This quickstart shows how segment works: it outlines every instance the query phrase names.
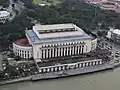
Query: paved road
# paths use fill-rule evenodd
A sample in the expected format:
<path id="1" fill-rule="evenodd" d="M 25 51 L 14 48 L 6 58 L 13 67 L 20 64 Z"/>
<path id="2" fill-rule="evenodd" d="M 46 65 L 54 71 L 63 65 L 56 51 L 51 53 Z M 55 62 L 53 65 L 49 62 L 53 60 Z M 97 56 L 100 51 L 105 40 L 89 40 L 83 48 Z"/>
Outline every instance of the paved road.
<path id="1" fill-rule="evenodd" d="M 8 10 L 11 14 L 11 18 L 8 20 L 12 21 L 16 16 L 17 15 L 14 11 L 12 7 L 12 4 L 16 4 L 15 5 L 14 9 L 18 11 L 19 12 L 18 15 L 21 13 L 21 9 L 22 9 L 26 8 L 24 7 L 24 3 L 23 3 L 19 0 L 18 1 L 18 3 L 16 3 L 12 0 L 9 0 L 10 3 L 8 9 L 7 7 L 7 12 Z"/>
<path id="2" fill-rule="evenodd" d="M 7 9 L 11 14 L 11 18 L 9 20 L 11 21 L 15 18 L 16 14 L 13 10 L 12 7 L 13 2 L 14 4 L 13 0 L 9 0 L 10 3 L 8 8 Z"/>
<path id="3" fill-rule="evenodd" d="M 0 51 L 0 71 L 2 68 L 2 53 Z"/>

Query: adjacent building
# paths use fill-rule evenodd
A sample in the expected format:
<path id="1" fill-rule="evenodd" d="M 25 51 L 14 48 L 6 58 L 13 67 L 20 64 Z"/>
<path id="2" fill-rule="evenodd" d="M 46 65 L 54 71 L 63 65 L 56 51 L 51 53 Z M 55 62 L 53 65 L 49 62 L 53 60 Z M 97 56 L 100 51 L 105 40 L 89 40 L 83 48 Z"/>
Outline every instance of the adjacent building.
<path id="1" fill-rule="evenodd" d="M 17 40 L 13 43 L 13 50 L 15 54 L 16 55 L 21 57 L 22 58 L 29 58 L 33 57 L 36 62 L 40 62 L 40 61 L 49 59 L 63 57 L 63 58 L 66 57 L 78 55 L 91 52 L 92 51 L 96 49 L 97 43 L 97 38 L 93 37 L 94 36 L 89 35 L 86 33 L 80 28 L 74 24 L 70 23 L 66 24 L 60 24 L 48 25 L 44 25 L 36 24 L 33 28 L 32 30 L 25 30 L 26 36 L 27 37 L 21 38 Z"/>
<path id="2" fill-rule="evenodd" d="M 99 6 L 101 9 L 110 10 L 120 13 L 120 1 L 118 0 L 85 0 L 86 3 L 93 4 Z"/>
<path id="3" fill-rule="evenodd" d="M 0 23 L 5 23 L 10 17 L 10 13 L 7 11 L 0 11 Z"/>
<path id="4" fill-rule="evenodd" d="M 118 29 L 110 28 L 110 30 L 108 32 L 106 37 L 115 41 L 120 42 L 120 30 Z"/>

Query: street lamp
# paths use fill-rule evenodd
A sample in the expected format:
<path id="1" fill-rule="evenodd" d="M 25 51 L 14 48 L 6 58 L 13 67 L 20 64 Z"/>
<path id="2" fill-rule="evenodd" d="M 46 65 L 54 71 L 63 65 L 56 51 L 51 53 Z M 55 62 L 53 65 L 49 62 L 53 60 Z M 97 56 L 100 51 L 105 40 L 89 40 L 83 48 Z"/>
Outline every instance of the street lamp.
<path id="1" fill-rule="evenodd" d="M 17 70 L 19 70 L 18 66 L 16 69 Z"/>

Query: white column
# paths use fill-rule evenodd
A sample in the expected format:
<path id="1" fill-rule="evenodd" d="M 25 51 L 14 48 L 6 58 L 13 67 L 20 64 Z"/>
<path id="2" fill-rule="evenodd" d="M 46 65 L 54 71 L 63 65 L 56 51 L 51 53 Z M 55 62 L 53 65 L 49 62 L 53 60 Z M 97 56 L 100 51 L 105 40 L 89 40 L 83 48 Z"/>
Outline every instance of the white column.
<path id="1" fill-rule="evenodd" d="M 65 57 L 65 53 L 66 49 L 67 48 L 63 47 L 64 49 L 64 55 Z"/>
<path id="2" fill-rule="evenodd" d="M 57 48 L 55 48 L 55 57 L 57 57 L 57 52 L 58 54 L 57 49 Z"/>
<path id="3" fill-rule="evenodd" d="M 25 51 L 23 51 L 23 56 L 25 59 Z"/>
<path id="4" fill-rule="evenodd" d="M 73 53 L 77 54 L 77 46 L 75 46 L 75 52 Z"/>
<path id="5" fill-rule="evenodd" d="M 85 63 L 83 63 L 83 67 L 85 67 Z"/>
<path id="6" fill-rule="evenodd" d="M 46 69 L 44 67 L 43 72 L 46 72 Z"/>
<path id="7" fill-rule="evenodd" d="M 80 47 L 78 45 L 78 50 L 77 54 L 79 54 L 79 49 Z"/>
<path id="8" fill-rule="evenodd" d="M 72 56 L 74 53 L 74 47 L 73 45 L 72 52 Z"/>
<path id="9" fill-rule="evenodd" d="M 49 58 L 51 58 L 51 49 L 49 49 Z"/>
<path id="10" fill-rule="evenodd" d="M 55 67 L 55 71 L 57 71 L 57 67 Z"/>
<path id="11" fill-rule="evenodd" d="M 58 48 L 58 56 L 60 56 L 60 48 Z"/>
<path id="12" fill-rule="evenodd" d="M 40 68 L 39 70 L 40 74 L 42 70 Z"/>
<path id="13" fill-rule="evenodd" d="M 61 66 L 59 66 L 59 70 L 61 70 Z"/>
<path id="14" fill-rule="evenodd" d="M 63 56 L 63 47 L 61 47 L 61 56 Z"/>
<path id="15" fill-rule="evenodd" d="M 47 72 L 51 71 L 49 70 L 51 69 L 47 68 Z"/>
<path id="16" fill-rule="evenodd" d="M 65 66 L 63 66 L 62 69 L 65 70 Z"/>
<path id="17" fill-rule="evenodd" d="M 71 45 L 70 47 L 70 56 L 71 54 Z"/>
<path id="18" fill-rule="evenodd" d="M 81 62 L 79 65 L 80 69 L 81 67 Z"/>
<path id="19" fill-rule="evenodd" d="M 40 49 L 39 57 L 42 58 L 42 49 Z M 29 51 L 29 53 L 30 53 L 30 52 Z M 29 54 L 29 56 L 30 56 L 30 55 Z"/>
<path id="20" fill-rule="evenodd" d="M 52 57 L 54 57 L 54 47 L 52 50 Z"/>
<path id="21" fill-rule="evenodd" d="M 67 57 L 68 55 L 68 50 L 69 48 L 67 46 Z"/>
<path id="22" fill-rule="evenodd" d="M 86 66 L 88 66 L 88 62 L 86 62 Z"/>
<path id="23" fill-rule="evenodd" d="M 80 44 L 80 55 L 82 52 L 82 46 Z"/>
<path id="24" fill-rule="evenodd" d="M 78 68 L 78 64 L 76 64 L 76 68 Z"/>
<path id="25" fill-rule="evenodd" d="M 51 67 L 51 71 L 53 71 L 53 67 Z"/>
<path id="26" fill-rule="evenodd" d="M 96 65 L 98 65 L 98 61 L 96 61 Z"/>
<path id="27" fill-rule="evenodd" d="M 43 58 L 45 58 L 45 50 L 43 48 Z"/>
<path id="28" fill-rule="evenodd" d="M 102 62 L 101 60 L 99 64 L 102 64 Z"/>
<path id="29" fill-rule="evenodd" d="M 90 62 L 89 66 L 91 66 L 93 64 Z"/>
<path id="30" fill-rule="evenodd" d="M 93 65 L 95 65 L 95 62 L 93 62 Z"/>

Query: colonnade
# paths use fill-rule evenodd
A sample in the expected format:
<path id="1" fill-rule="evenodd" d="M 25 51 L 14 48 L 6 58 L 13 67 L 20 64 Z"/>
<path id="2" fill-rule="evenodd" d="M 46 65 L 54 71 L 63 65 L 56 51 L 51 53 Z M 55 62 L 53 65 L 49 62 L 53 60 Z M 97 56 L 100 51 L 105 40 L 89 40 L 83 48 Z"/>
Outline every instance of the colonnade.
<path id="1" fill-rule="evenodd" d="M 66 64 L 53 66 L 43 67 L 42 66 L 39 70 L 40 73 L 55 72 L 65 70 L 74 69 L 78 68 L 82 68 L 92 66 L 98 65 L 102 64 L 102 60 L 100 59 L 101 60 L 93 61 L 81 62 L 70 64 Z"/>
<path id="2" fill-rule="evenodd" d="M 54 47 L 46 48 L 42 49 L 42 59 L 48 58 L 59 57 L 64 56 L 75 55 L 82 54 L 84 51 L 84 46 L 86 45 L 70 45 L 72 46 L 68 46 Z"/>
<path id="3" fill-rule="evenodd" d="M 18 45 L 15 43 L 13 43 L 13 52 L 14 52 L 16 56 L 20 56 L 22 58 L 31 58 L 32 56 L 32 47 L 30 46 L 22 46 Z"/>

